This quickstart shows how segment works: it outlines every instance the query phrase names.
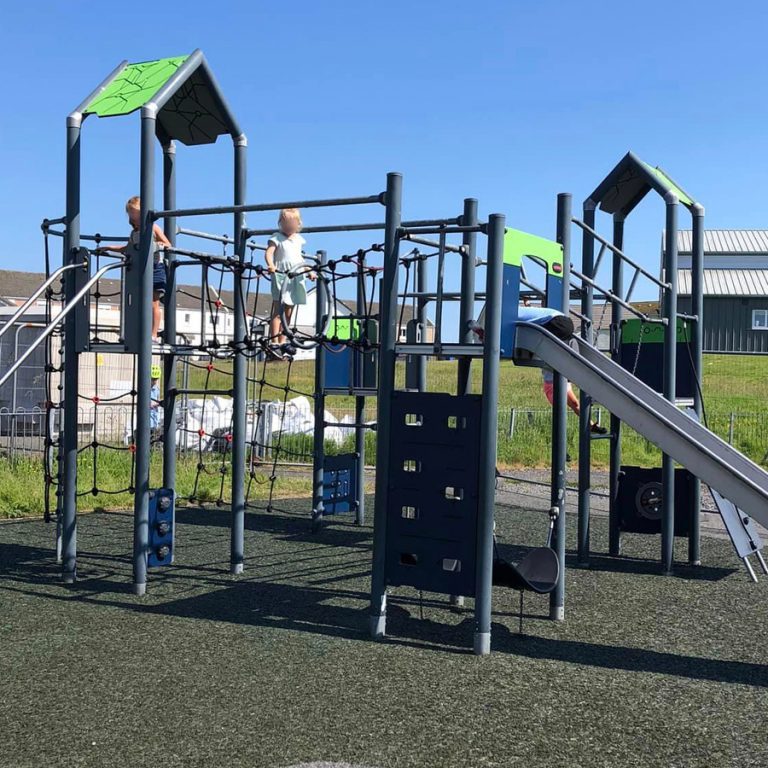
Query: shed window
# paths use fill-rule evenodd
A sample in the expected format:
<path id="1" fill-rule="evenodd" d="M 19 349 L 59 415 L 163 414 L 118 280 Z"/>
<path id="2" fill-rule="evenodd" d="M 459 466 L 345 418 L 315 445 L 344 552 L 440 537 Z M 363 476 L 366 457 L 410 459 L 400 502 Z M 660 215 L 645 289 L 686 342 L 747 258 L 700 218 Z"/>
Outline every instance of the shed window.
<path id="1" fill-rule="evenodd" d="M 768 330 L 768 309 L 756 309 L 752 311 L 752 330 Z"/>

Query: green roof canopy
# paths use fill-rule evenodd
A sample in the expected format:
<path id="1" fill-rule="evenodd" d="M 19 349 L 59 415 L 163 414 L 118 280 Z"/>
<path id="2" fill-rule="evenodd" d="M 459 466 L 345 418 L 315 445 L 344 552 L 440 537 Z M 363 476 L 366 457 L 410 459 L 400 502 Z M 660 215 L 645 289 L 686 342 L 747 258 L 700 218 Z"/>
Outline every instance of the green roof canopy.
<path id="1" fill-rule="evenodd" d="M 655 191 L 662 197 L 670 191 L 677 196 L 681 204 L 690 209 L 695 205 L 695 201 L 663 171 L 644 162 L 629 151 L 594 191 L 590 197 L 604 211 L 611 214 L 618 213 L 627 216 L 651 190 Z"/>
<path id="2" fill-rule="evenodd" d="M 241 132 L 200 50 L 196 50 L 192 54 L 130 64 L 120 67 L 80 111 L 86 116 L 92 114 L 102 118 L 128 115 L 153 101 L 157 106 L 157 133 L 161 141 L 176 140 L 188 145 L 215 143 L 219 135 L 228 134 L 239 136 Z"/>
<path id="3" fill-rule="evenodd" d="M 100 117 L 126 115 L 138 109 L 148 102 L 172 76 L 188 56 L 179 56 L 152 61 L 129 64 L 85 107 L 84 114 L 94 114 Z"/>

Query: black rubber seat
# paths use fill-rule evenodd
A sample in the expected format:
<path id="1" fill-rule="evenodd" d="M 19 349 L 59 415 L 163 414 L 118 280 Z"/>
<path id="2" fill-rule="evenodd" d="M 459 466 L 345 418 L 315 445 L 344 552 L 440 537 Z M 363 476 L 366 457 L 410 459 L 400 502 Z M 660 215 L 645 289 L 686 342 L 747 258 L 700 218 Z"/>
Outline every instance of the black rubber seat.
<path id="1" fill-rule="evenodd" d="M 521 591 L 530 591 L 540 594 L 547 594 L 553 591 L 557 584 L 560 571 L 559 561 L 554 550 L 548 547 L 540 547 L 532 550 L 516 565 L 500 558 L 494 559 L 493 570 L 493 584 Z"/>

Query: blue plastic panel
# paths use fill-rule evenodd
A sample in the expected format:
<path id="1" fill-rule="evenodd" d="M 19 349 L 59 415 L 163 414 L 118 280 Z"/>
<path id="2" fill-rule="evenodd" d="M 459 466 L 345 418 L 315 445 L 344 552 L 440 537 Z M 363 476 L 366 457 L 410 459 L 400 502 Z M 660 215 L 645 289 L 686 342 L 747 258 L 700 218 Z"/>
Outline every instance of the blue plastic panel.
<path id="1" fill-rule="evenodd" d="M 149 510 L 149 541 L 150 545 L 147 562 L 148 567 L 158 567 L 170 565 L 173 561 L 174 557 L 175 529 L 175 495 L 173 489 L 157 489 L 150 491 Z"/>
<path id="2" fill-rule="evenodd" d="M 510 359 L 514 358 L 516 326 L 519 315 L 520 287 L 520 267 L 504 263 L 503 270 L 502 310 L 500 344 L 501 351 L 500 355 L 502 359 Z"/>
<path id="3" fill-rule="evenodd" d="M 324 457 L 323 486 L 323 516 L 348 513 L 355 510 L 358 502 L 357 485 L 357 469 L 360 456 L 356 453 Z"/>
<path id="4" fill-rule="evenodd" d="M 456 396 L 446 394 L 395 391 L 392 396 L 392 412 L 390 446 L 390 488 L 387 513 L 387 546 L 386 569 L 388 584 L 407 585 L 422 590 L 447 594 L 473 596 L 475 592 L 476 548 L 479 493 L 479 451 L 482 398 L 478 395 Z"/>

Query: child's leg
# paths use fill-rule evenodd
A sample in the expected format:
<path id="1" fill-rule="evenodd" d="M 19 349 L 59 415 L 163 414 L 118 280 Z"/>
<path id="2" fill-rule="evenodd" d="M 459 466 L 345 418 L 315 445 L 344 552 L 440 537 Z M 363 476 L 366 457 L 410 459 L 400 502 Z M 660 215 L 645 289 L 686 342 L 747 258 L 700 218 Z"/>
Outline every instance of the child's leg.
<path id="1" fill-rule="evenodd" d="M 578 416 L 580 413 L 580 401 L 576 396 L 574 392 L 570 383 L 568 383 L 567 388 L 567 404 L 570 409 Z"/>
<path id="2" fill-rule="evenodd" d="M 161 319 L 160 297 L 157 292 L 153 292 L 153 308 L 152 306 L 153 318 L 152 331 L 151 335 L 153 339 L 158 338 Z"/>
<path id="3" fill-rule="evenodd" d="M 293 305 L 285 305 L 284 308 L 285 319 L 289 327 L 290 326 L 294 309 Z M 286 342 L 287 338 L 283 332 L 281 339 L 281 343 Z M 287 329 L 283 329 L 284 332 Z"/>
<path id="4" fill-rule="evenodd" d="M 273 301 L 271 311 L 271 316 L 269 326 L 269 343 L 276 344 L 280 341 L 281 330 L 280 305 L 277 301 Z"/>

